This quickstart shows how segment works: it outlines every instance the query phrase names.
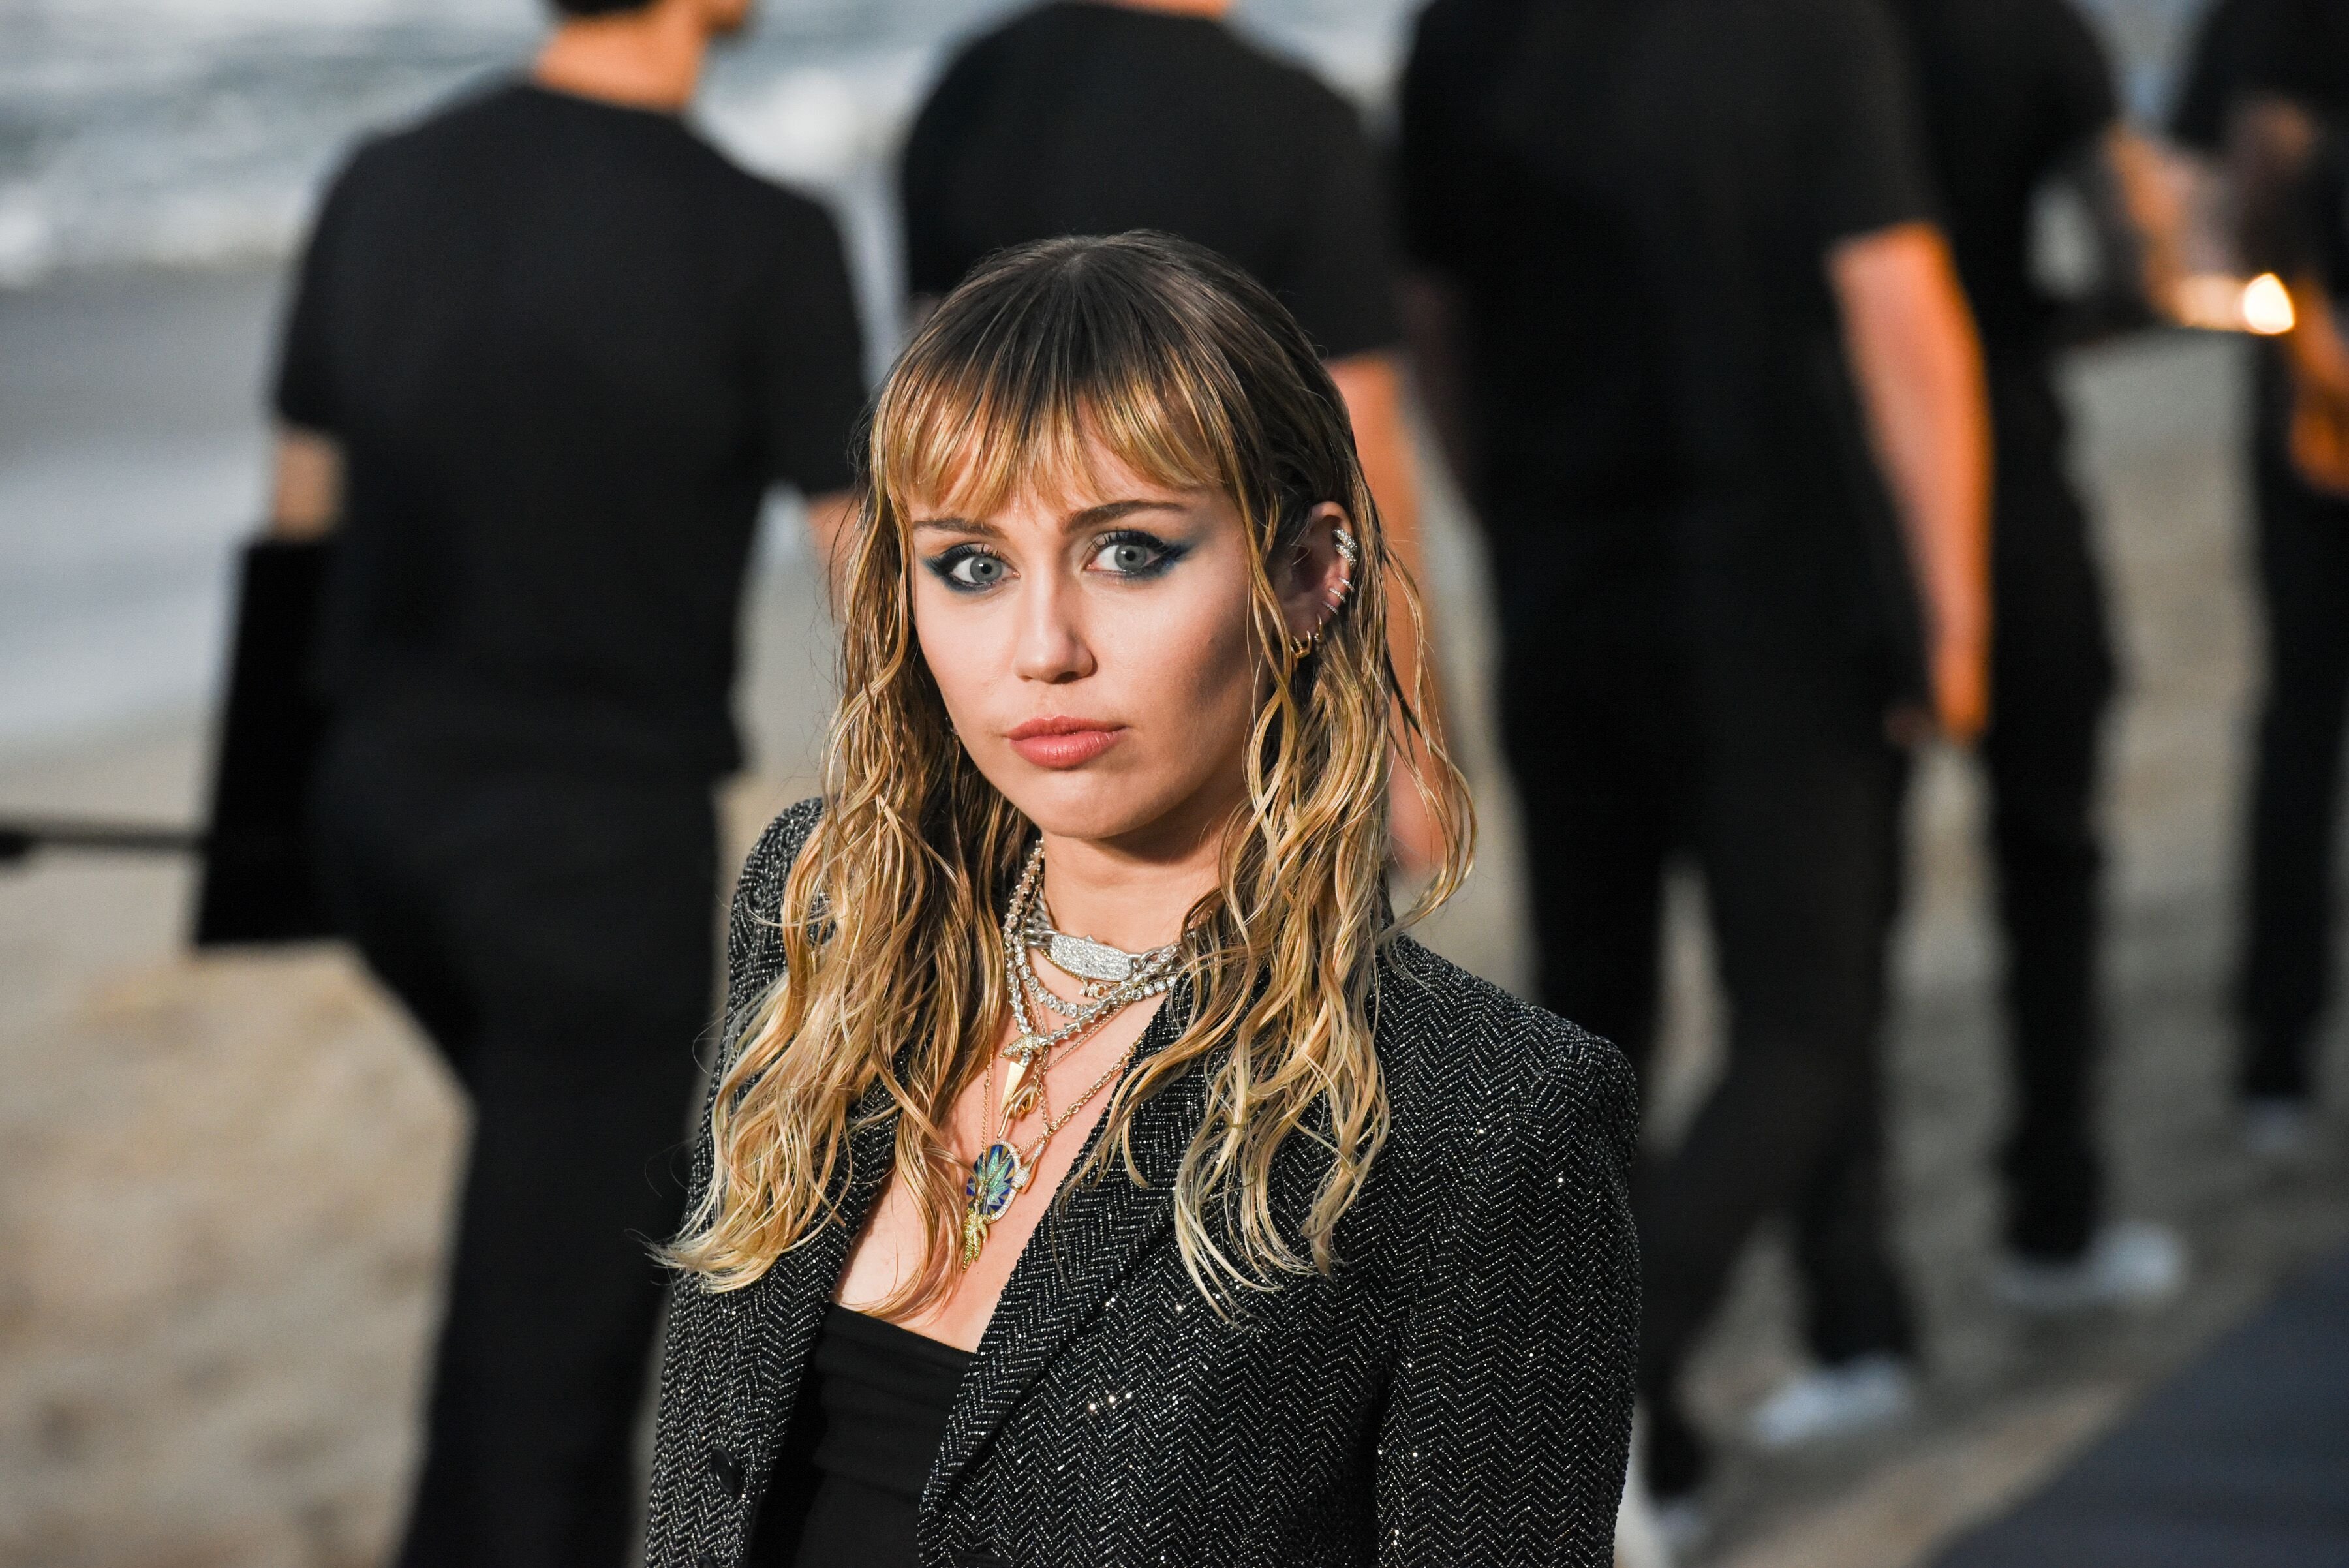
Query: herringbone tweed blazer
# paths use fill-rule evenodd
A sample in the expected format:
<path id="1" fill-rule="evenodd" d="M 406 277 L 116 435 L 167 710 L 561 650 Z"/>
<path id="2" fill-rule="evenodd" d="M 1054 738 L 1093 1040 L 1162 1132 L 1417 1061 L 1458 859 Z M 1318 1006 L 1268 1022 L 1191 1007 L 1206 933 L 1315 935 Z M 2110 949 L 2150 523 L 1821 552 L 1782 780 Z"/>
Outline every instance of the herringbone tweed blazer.
<path id="1" fill-rule="evenodd" d="M 1174 1244 L 1167 1185 L 1202 1114 L 1196 1073 L 1136 1107 L 1132 1142 L 1146 1186 L 1112 1174 L 1065 1190 L 1017 1265 L 959 1392 L 918 1508 L 921 1568 L 1327 1568 L 1361 1564 L 1497 1568 L 1607 1564 L 1626 1459 L 1637 1327 L 1638 1263 L 1626 1189 L 1636 1116 L 1630 1074 L 1613 1047 L 1402 940 L 1382 966 L 1376 1039 L 1392 1098 L 1392 1133 L 1338 1235 L 1340 1266 L 1215 1312 L 1184 1272 Z M 647 1561 L 656 1568 L 733 1568 L 744 1559 L 799 1398 L 820 1318 L 891 1161 L 891 1127 L 882 1122 L 855 1132 L 838 1225 L 785 1255 L 757 1285 L 721 1296 L 684 1279 L 674 1287 L 661 1376 Z M 730 1012 L 737 1020 L 781 970 L 775 920 L 784 877 L 817 812 L 806 802 L 778 818 L 747 862 L 731 911 Z M 1300 1214 L 1318 1164 L 1301 1137 L 1276 1161 L 1276 1215 Z M 1144 1053 L 1169 1044 L 1180 1019 L 1170 1005 L 1144 1033 Z M 711 1156 L 705 1127 L 694 1179 L 707 1181 Z"/>

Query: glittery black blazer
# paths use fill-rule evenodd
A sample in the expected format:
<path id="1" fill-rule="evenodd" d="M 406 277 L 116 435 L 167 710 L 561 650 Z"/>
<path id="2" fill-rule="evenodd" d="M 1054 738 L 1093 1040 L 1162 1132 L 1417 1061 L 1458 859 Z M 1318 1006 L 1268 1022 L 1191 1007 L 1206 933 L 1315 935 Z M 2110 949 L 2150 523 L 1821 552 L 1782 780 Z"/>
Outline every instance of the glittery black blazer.
<path id="1" fill-rule="evenodd" d="M 920 1568 L 1316 1568 L 1379 1563 L 1472 1568 L 1608 1563 L 1627 1453 L 1637 1321 L 1637 1251 L 1626 1192 L 1636 1114 L 1630 1072 L 1615 1049 L 1403 940 L 1384 964 L 1376 1037 L 1393 1112 L 1391 1137 L 1338 1232 L 1340 1268 L 1243 1302 L 1228 1320 L 1210 1310 L 1177 1257 L 1167 1184 L 1199 1120 L 1198 1075 L 1178 1080 L 1135 1109 L 1132 1142 L 1146 1187 L 1113 1174 L 1066 1190 L 1017 1263 L 956 1401 L 918 1509 Z M 788 1485 L 802 1459 L 779 1464 L 823 1312 L 892 1158 L 886 1123 L 857 1131 L 838 1225 L 786 1255 L 755 1286 L 720 1296 L 679 1281 L 667 1321 L 648 1521 L 652 1568 L 737 1568 L 780 1468 Z M 737 1017 L 782 967 L 774 922 L 785 875 L 817 814 L 806 802 L 774 822 L 746 864 L 732 907 L 729 1006 Z M 1275 1163 L 1275 1215 L 1299 1214 L 1317 1170 L 1309 1147 L 1296 1138 Z M 1177 1017 L 1168 1006 L 1143 1036 L 1145 1054 L 1172 1041 Z M 705 1130 L 694 1179 L 707 1181 L 711 1154 Z"/>

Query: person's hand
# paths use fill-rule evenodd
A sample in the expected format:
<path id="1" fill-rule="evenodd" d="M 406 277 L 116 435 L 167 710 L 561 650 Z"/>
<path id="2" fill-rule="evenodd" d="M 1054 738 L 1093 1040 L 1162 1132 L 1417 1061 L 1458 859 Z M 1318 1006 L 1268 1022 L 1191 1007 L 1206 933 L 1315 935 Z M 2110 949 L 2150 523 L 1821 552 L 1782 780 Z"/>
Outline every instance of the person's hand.
<path id="1" fill-rule="evenodd" d="M 2295 396 L 2290 428 L 2290 454 L 2297 476 L 2311 489 L 2339 499 L 2349 499 L 2349 400 L 2318 389 L 2303 388 Z"/>
<path id="2" fill-rule="evenodd" d="M 1938 736 L 1961 746 L 1975 742 L 1987 726 L 1989 703 L 1987 644 L 1980 637 L 1945 637 L 1937 639 L 1930 654 L 1931 703 L 1906 702 L 1889 710 L 1885 718 L 1885 735 L 1894 745 L 1906 749 L 1920 747 Z"/>

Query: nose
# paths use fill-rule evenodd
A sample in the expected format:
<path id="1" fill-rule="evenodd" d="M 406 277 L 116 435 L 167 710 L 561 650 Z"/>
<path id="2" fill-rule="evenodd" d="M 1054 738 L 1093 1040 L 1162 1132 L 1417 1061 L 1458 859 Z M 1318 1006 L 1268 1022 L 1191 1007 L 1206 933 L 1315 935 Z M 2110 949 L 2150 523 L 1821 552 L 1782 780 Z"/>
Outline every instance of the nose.
<path id="1" fill-rule="evenodd" d="M 1097 668 L 1083 625 L 1082 596 L 1077 586 L 1057 573 L 1030 579 L 1029 589 L 1020 599 L 1014 671 L 1021 680 L 1056 684 L 1084 679 Z"/>

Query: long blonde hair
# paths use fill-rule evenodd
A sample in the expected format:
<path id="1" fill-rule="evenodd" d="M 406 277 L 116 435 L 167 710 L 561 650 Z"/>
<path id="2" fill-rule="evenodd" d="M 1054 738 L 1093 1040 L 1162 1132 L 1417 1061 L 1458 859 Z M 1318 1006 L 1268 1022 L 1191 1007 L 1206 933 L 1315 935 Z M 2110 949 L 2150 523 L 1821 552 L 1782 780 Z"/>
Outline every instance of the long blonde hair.
<path id="1" fill-rule="evenodd" d="M 947 298 L 914 337 L 878 395 L 865 445 L 864 510 L 842 597 L 841 701 L 829 735 L 822 814 L 789 876 L 778 910 L 785 972 L 743 1023 L 713 1098 L 714 1168 L 669 1258 L 718 1291 L 742 1287 L 831 1222 L 855 1106 L 877 1079 L 895 1106 L 895 1153 L 929 1239 L 926 1262 L 883 1310 L 918 1310 L 951 1290 L 966 1167 L 945 1132 L 957 1099 L 983 1072 L 1008 1015 L 999 923 L 1033 831 L 963 752 L 915 637 L 908 525 L 914 498 L 983 515 L 1022 492 L 1084 479 L 1097 447 L 1157 483 L 1218 490 L 1236 504 L 1250 545 L 1253 628 L 1265 673 L 1247 759 L 1247 800 L 1225 830 L 1217 888 L 1193 909 L 1188 1017 L 1177 1040 L 1125 1075 L 1078 1180 L 1101 1179 L 1115 1159 L 1138 1181 L 1127 1135 L 1133 1107 L 1206 1058 L 1206 1115 L 1174 1181 L 1178 1244 L 1191 1275 L 1210 1296 L 1332 1266 L 1332 1231 L 1361 1189 L 1388 1129 L 1388 1106 L 1372 1038 L 1378 947 L 1450 895 L 1465 875 L 1475 830 L 1464 781 L 1431 735 L 1410 777 L 1438 825 L 1444 849 L 1424 893 L 1399 919 L 1385 897 L 1390 761 L 1404 731 L 1420 732 L 1419 671 L 1401 679 L 1388 656 L 1388 605 L 1421 616 L 1416 592 L 1388 550 L 1340 396 L 1301 329 L 1266 290 L 1209 251 L 1160 234 L 1049 241 L 999 256 Z M 1317 649 L 1292 647 L 1268 571 L 1324 501 L 1342 506 L 1361 550 L 1352 589 Z M 1327 1164 L 1309 1211 L 1285 1232 L 1268 1201 L 1273 1156 L 1294 1135 L 1325 1150 Z"/>

